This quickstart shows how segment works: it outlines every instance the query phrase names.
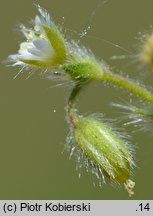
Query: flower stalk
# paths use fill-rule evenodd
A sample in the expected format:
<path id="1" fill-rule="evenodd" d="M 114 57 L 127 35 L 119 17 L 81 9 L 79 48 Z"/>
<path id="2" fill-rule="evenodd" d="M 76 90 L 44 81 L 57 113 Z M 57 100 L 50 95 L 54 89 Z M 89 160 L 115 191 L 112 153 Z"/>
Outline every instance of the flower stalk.
<path id="1" fill-rule="evenodd" d="M 137 84 L 135 82 L 123 77 L 124 76 L 117 75 L 113 73 L 109 72 L 105 72 L 103 75 L 102 77 L 101 75 L 100 81 L 102 81 L 107 83 L 112 84 L 125 89 L 131 93 L 138 97 L 143 101 L 153 104 L 153 94 L 149 91 Z"/>
<path id="2" fill-rule="evenodd" d="M 67 106 L 67 114 L 71 124 L 74 126 L 72 127 L 75 127 L 78 119 L 79 118 L 77 112 L 77 110 L 75 106 L 77 97 L 81 90 L 82 86 L 80 84 L 76 84 L 73 88 L 70 95 Z"/>

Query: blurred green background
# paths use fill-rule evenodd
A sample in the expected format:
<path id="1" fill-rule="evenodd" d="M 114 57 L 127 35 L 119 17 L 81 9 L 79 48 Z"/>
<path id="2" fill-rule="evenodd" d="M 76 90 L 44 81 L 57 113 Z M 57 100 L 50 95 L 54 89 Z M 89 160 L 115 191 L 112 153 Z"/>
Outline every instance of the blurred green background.
<path id="1" fill-rule="evenodd" d="M 65 152 L 62 154 L 66 137 L 69 130 L 65 117 L 65 107 L 71 85 L 67 82 L 60 87 L 56 87 L 56 83 L 52 80 L 42 79 L 36 74 L 28 78 L 28 71 L 14 79 L 13 78 L 18 72 L 19 68 L 7 67 L 1 63 L 0 74 L 0 199 L 129 199 L 128 195 L 123 188 L 104 185 L 100 188 L 96 179 L 89 173 L 83 170 L 83 174 L 80 179 L 76 170 L 76 164 L 75 160 L 69 160 L 69 155 Z M 63 28 L 67 29 L 67 34 L 69 38 L 80 39 L 79 35 L 90 22 L 91 24 L 91 29 L 86 37 L 81 38 L 81 42 L 91 49 L 100 58 L 107 62 L 114 71 L 125 73 L 134 78 L 142 80 L 147 84 L 153 85 L 153 75 L 148 72 L 141 67 L 134 56 L 139 52 L 140 42 L 137 38 L 139 32 L 146 33 L 150 31 L 150 26 L 153 22 L 153 15 L 152 11 L 153 5 L 153 0 L 110 0 L 95 11 L 99 0 L 47 0 L 39 1 L 35 2 L 46 8 L 51 14 L 56 22 L 62 24 Z M 35 16 L 36 10 L 33 4 L 34 1 L 26 0 L 1 0 L 0 5 L 0 24 L 1 28 L 0 39 L 0 60 L 5 60 L 7 56 L 16 52 L 22 39 L 16 29 L 19 22 L 28 24 L 29 20 Z M 134 127 L 128 127 L 127 129 L 132 136 L 132 145 L 137 145 L 135 161 L 138 167 L 133 170 L 134 175 L 133 178 L 136 183 L 135 194 L 131 199 L 153 199 L 153 139 L 152 134 L 144 132 L 133 133 Z M 127 103 L 130 103 L 129 98 L 127 93 L 112 87 L 104 86 L 100 83 L 95 83 L 88 86 L 80 96 L 80 100 L 78 106 L 81 113 L 93 113 L 105 112 L 105 119 L 115 117 L 120 118 L 121 114 L 110 106 L 110 102 L 120 102 L 122 97 Z M 128 57 L 123 60 L 112 61 L 111 57 L 115 55 L 124 55 Z M 119 45 L 130 51 L 130 53 L 105 42 L 103 39 Z M 92 185 L 94 181 L 96 186 Z M 75 30 L 78 34 L 74 34 Z M 123 125 L 118 125 L 123 128 Z"/>

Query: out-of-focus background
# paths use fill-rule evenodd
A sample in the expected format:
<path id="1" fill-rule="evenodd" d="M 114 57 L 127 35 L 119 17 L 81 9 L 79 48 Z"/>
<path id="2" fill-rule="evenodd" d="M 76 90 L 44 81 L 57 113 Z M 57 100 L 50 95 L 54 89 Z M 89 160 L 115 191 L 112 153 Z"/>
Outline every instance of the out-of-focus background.
<path id="1" fill-rule="evenodd" d="M 63 153 L 65 140 L 69 130 L 65 117 L 65 108 L 67 99 L 69 95 L 70 83 L 65 83 L 61 87 L 57 87 L 57 82 L 50 80 L 40 78 L 37 73 L 30 77 L 27 71 L 14 79 L 15 76 L 18 72 L 18 68 L 8 67 L 1 63 L 0 70 L 0 199 L 129 199 L 128 195 L 122 187 L 104 185 L 100 188 L 95 177 L 83 170 L 80 179 L 76 170 L 76 163 L 74 159 L 69 160 L 69 156 L 65 151 Z M 82 43 L 91 49 L 99 59 L 102 59 L 108 63 L 112 70 L 118 73 L 126 74 L 149 85 L 153 86 L 153 75 L 140 66 L 135 56 L 138 54 L 141 43 L 137 38 L 141 36 L 138 32 L 146 33 L 150 32 L 150 27 L 153 23 L 153 15 L 152 11 L 153 5 L 153 0 L 131 0 L 127 1 L 119 0 L 109 0 L 98 7 L 100 1 L 96 0 L 63 0 L 47 0 L 39 1 L 37 3 L 47 9 L 57 23 L 60 23 L 66 31 L 68 38 L 80 39 Z M 16 52 L 19 44 L 23 39 L 17 30 L 17 24 L 22 23 L 27 24 L 34 17 L 37 12 L 33 1 L 15 0 L 1 0 L 0 7 L 0 61 L 5 60 L 8 55 Z M 135 127 L 127 127 L 126 129 L 133 137 L 131 141 L 132 145 L 136 146 L 136 152 L 135 159 L 137 166 L 133 171 L 133 178 L 136 183 L 134 199 L 153 199 L 153 138 L 151 132 L 141 132 L 135 133 Z M 121 102 L 129 104 L 130 100 L 128 94 L 125 92 L 109 86 L 104 86 L 100 83 L 93 83 L 88 86 L 80 96 L 78 106 L 80 113 L 105 113 L 105 119 L 113 119 L 115 116 L 119 121 L 123 114 L 110 106 L 110 102 Z M 80 38 L 79 34 L 85 30 L 90 25 L 91 29 L 85 37 Z M 124 60 L 111 60 L 111 56 L 126 56 Z M 121 122 L 117 127 L 124 128 Z M 113 43 L 122 47 L 116 47 Z M 134 103 L 140 103 L 136 101 Z"/>

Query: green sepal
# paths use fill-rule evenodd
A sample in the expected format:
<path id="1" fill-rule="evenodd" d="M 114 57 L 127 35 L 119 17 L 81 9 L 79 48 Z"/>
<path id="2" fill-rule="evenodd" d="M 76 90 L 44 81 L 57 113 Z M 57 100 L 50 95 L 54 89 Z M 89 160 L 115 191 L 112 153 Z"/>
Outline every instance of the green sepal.
<path id="1" fill-rule="evenodd" d="M 25 63 L 26 64 L 38 67 L 45 67 L 54 66 L 52 59 L 50 60 L 43 61 L 37 60 L 32 60 L 28 59 L 27 61 L 27 59 L 19 58 L 19 61 L 21 61 Z"/>
<path id="2" fill-rule="evenodd" d="M 67 51 L 65 44 L 65 41 L 62 35 L 59 30 L 58 30 L 56 26 L 55 26 L 52 28 L 47 27 L 46 25 L 42 25 L 43 28 L 47 37 L 51 44 L 55 52 L 55 55 L 53 56 L 52 63 L 50 64 L 55 65 L 59 65 L 64 63 L 66 59 Z"/>

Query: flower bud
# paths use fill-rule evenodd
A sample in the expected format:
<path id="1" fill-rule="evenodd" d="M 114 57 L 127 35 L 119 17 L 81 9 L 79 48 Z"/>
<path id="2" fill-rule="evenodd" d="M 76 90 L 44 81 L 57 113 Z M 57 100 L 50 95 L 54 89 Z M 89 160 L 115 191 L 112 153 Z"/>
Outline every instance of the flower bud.
<path id="1" fill-rule="evenodd" d="M 142 63 L 143 64 L 148 67 L 152 72 L 153 70 L 153 33 L 151 34 L 146 36 L 144 40 L 144 42 L 141 47 L 140 56 L 139 54 L 139 59 Z"/>
<path id="2" fill-rule="evenodd" d="M 133 161 L 131 153 L 128 147 L 124 144 L 122 140 L 113 133 L 110 128 L 98 120 L 91 118 L 80 118 L 76 123 L 73 136 L 75 141 L 84 153 L 94 164 L 94 166 L 97 166 L 99 170 L 103 173 L 105 177 L 113 183 L 124 183 L 129 190 L 129 194 L 132 194 L 132 188 L 130 183 L 130 188 L 126 185 L 129 185 L 129 178 Z"/>

